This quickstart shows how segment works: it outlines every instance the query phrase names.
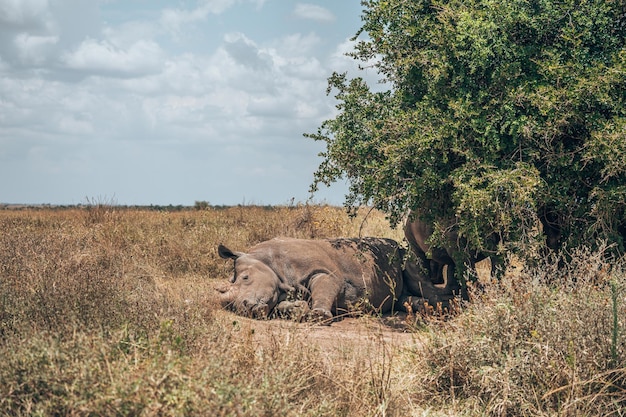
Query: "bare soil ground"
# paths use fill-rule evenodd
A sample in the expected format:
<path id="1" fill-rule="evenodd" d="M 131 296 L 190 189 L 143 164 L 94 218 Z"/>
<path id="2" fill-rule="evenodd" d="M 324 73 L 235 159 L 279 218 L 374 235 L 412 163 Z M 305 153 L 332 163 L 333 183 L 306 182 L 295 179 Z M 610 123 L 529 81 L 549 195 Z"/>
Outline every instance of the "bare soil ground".
<path id="1" fill-rule="evenodd" d="M 288 344 L 291 338 L 298 338 L 306 341 L 308 345 L 316 346 L 323 351 L 335 351 L 339 353 L 349 350 L 367 348 L 368 345 L 379 344 L 383 341 L 385 345 L 396 347 L 413 347 L 420 343 L 420 335 L 411 324 L 406 314 L 398 312 L 380 317 L 369 316 L 355 317 L 347 317 L 334 321 L 329 326 L 306 322 L 301 323 L 284 319 L 259 320 L 243 317 L 227 311 L 222 310 L 217 313 L 226 323 L 232 322 L 232 326 L 239 329 L 251 339 L 252 343 L 261 347 L 270 347 L 275 343 Z"/>

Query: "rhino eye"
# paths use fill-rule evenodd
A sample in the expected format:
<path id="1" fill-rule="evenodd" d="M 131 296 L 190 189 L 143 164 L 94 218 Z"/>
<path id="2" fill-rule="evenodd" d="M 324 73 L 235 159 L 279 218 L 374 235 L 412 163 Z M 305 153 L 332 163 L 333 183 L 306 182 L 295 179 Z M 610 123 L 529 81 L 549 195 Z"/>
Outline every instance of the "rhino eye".
<path id="1" fill-rule="evenodd" d="M 248 281 L 249 280 L 249 276 L 247 275 L 245 275 L 240 278 L 244 281 Z"/>

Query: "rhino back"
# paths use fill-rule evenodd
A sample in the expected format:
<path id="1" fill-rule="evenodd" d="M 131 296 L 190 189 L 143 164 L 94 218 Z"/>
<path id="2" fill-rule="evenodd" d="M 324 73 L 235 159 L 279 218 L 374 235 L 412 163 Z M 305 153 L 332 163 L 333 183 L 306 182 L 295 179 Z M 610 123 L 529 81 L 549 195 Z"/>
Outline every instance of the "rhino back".
<path id="1" fill-rule="evenodd" d="M 382 305 L 385 310 L 389 310 L 394 294 L 397 298 L 402 291 L 402 271 L 401 267 L 402 251 L 394 240 L 375 238 L 314 240 L 283 238 L 277 238 L 256 245 L 248 253 L 270 266 L 283 281 L 291 285 L 300 284 L 307 286 L 309 279 L 317 274 L 326 273 L 341 281 L 344 290 L 337 301 L 337 308 L 346 308 L 347 304 L 354 303 L 366 295 L 371 304 L 377 307 Z"/>

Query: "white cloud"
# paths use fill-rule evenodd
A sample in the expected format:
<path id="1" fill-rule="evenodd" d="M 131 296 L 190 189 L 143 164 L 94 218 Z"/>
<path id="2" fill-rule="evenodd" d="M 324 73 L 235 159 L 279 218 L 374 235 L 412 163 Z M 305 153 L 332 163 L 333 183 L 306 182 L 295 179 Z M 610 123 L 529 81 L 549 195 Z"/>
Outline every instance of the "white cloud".
<path id="1" fill-rule="evenodd" d="M 89 74 L 109 76 L 132 77 L 158 72 L 162 65 L 163 53 L 158 44 L 149 40 L 139 40 L 126 49 L 119 49 L 106 40 L 100 41 L 93 39 L 86 39 L 73 52 L 64 54 L 61 59 L 62 63 L 69 69 L 83 71 Z"/>
<path id="2" fill-rule="evenodd" d="M 298 18 L 313 20 L 326 23 L 334 21 L 336 18 L 333 13 L 329 11 L 329 10 L 317 5 L 305 3 L 299 3 L 295 6 L 293 14 Z"/>
<path id="3" fill-rule="evenodd" d="M 327 68 L 324 68 L 320 61 L 314 57 L 293 57 L 295 58 L 290 58 L 281 64 L 281 68 L 285 75 L 303 80 L 316 80 L 325 79 L 329 74 Z"/>
<path id="4" fill-rule="evenodd" d="M 292 98 L 283 96 L 275 98 L 273 97 L 266 96 L 264 97 L 251 97 L 247 106 L 247 111 L 250 115 L 274 118 L 293 118 L 296 114 L 296 110 L 297 102 Z"/>
<path id="5" fill-rule="evenodd" d="M 215 68 L 209 63 L 207 59 L 193 54 L 186 53 L 179 56 L 171 57 L 165 62 L 163 72 L 159 75 L 161 92 L 191 95 L 205 94 L 207 90 L 211 89 L 213 84 L 220 82 L 220 79 L 214 79 L 215 72 L 210 72 Z"/>
<path id="6" fill-rule="evenodd" d="M 94 130 L 90 120 L 86 119 L 79 118 L 74 115 L 63 115 L 58 122 L 59 130 L 67 134 L 74 135 L 85 135 L 92 134 Z"/>
<path id="7" fill-rule="evenodd" d="M 45 20 L 44 18 L 48 11 L 48 0 L 2 0 L 0 3 L 0 22 L 9 25 L 22 28 L 43 26 Z"/>
<path id="8" fill-rule="evenodd" d="M 35 65 L 39 65 L 43 63 L 51 53 L 51 47 L 57 44 L 59 40 L 58 36 L 41 36 L 31 35 L 27 33 L 21 33 L 15 37 L 14 43 L 21 61 L 24 64 Z"/>
<path id="9" fill-rule="evenodd" d="M 186 30 L 186 25 L 193 24 L 205 21 L 211 15 L 220 15 L 237 3 L 243 0 L 204 0 L 197 2 L 200 4 L 195 8 L 191 9 L 175 8 L 171 8 L 165 9 L 161 12 L 160 21 L 161 26 L 171 33 L 176 35 L 182 30 Z M 267 0 L 247 0 L 247 2 L 254 4 L 258 11 L 263 7 Z"/>
<path id="10" fill-rule="evenodd" d="M 235 0 L 205 0 L 196 8 L 191 10 L 181 9 L 164 9 L 161 14 L 160 23 L 169 31 L 176 33 L 180 31 L 187 24 L 195 23 L 203 21 L 211 14 L 220 14 L 232 6 L 235 2 Z"/>
<path id="11" fill-rule="evenodd" d="M 136 20 L 134 20 L 115 26 L 105 26 L 102 30 L 103 37 L 118 47 L 127 47 L 140 40 L 152 39 L 156 38 L 160 31 L 160 27 L 152 22 Z"/>
<path id="12" fill-rule="evenodd" d="M 232 33 L 226 35 L 225 38 L 224 48 L 229 55 L 239 64 L 256 70 L 269 70 L 272 66 L 271 57 L 266 53 L 258 48 L 254 42 L 249 39 L 244 35 L 240 33 Z"/>
<path id="13" fill-rule="evenodd" d="M 282 55 L 291 56 L 296 56 L 313 55 L 313 51 L 321 42 L 320 37 L 314 33 L 310 33 L 306 35 L 303 35 L 299 33 L 294 33 L 281 38 L 273 44 L 273 47 L 280 50 Z"/>

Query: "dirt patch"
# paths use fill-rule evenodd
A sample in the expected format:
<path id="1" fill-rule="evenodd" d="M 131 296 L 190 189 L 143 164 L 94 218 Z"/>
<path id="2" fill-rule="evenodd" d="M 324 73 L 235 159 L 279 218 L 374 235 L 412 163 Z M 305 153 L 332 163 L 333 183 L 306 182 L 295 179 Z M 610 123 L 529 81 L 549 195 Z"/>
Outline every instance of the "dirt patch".
<path id="1" fill-rule="evenodd" d="M 366 316 L 358 317 L 347 317 L 333 322 L 329 325 L 322 325 L 308 322 L 302 323 L 282 319 L 262 320 L 257 320 L 239 316 L 227 311 L 222 310 L 218 313 L 221 320 L 235 331 L 239 332 L 244 336 L 249 338 L 251 342 L 260 347 L 270 347 L 275 343 L 288 344 L 295 338 L 306 341 L 307 345 L 314 346 L 324 351 L 341 353 L 347 350 L 361 349 L 373 344 L 383 344 L 396 347 L 414 347 L 421 342 L 423 336 L 407 323 L 406 314 L 398 313 L 381 317 Z"/>

